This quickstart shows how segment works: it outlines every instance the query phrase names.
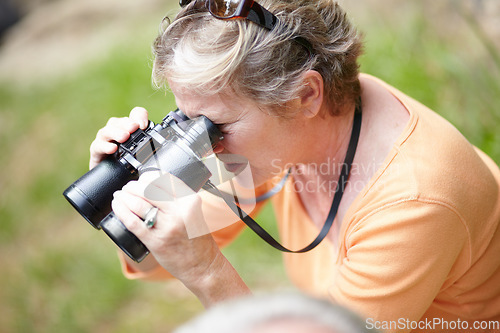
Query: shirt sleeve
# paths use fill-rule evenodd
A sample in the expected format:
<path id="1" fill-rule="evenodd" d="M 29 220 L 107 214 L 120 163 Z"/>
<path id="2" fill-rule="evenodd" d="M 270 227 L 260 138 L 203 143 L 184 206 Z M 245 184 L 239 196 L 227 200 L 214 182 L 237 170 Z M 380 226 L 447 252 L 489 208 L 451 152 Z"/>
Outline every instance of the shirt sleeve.
<path id="1" fill-rule="evenodd" d="M 367 319 L 367 323 L 377 322 L 402 324 L 403 322 L 420 320 L 443 286 L 453 283 L 454 270 L 458 258 L 465 258 L 470 261 L 470 242 L 466 224 L 451 206 L 432 200 L 408 199 L 388 204 L 364 217 L 347 230 L 342 249 L 340 266 L 330 290 L 330 295 L 336 301 L 360 313 Z M 405 325 L 399 325 L 394 332 L 409 332 Z"/>

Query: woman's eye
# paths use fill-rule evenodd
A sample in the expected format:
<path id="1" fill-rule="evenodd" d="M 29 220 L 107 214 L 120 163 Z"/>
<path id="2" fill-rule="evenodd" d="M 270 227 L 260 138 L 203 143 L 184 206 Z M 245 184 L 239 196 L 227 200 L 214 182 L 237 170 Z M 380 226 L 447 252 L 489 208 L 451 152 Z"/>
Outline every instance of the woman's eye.
<path id="1" fill-rule="evenodd" d="M 226 125 L 228 124 L 215 124 L 219 130 L 220 131 L 223 133 L 225 133 Z"/>

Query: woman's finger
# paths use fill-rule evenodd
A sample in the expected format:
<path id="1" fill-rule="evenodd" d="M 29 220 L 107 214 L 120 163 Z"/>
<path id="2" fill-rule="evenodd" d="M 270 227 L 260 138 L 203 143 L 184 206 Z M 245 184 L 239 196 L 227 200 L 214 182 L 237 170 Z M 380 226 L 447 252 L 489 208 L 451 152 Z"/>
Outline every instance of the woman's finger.
<path id="1" fill-rule="evenodd" d="M 120 118 L 119 120 L 112 122 L 108 122 L 108 124 L 97 132 L 96 139 L 97 140 L 107 141 L 111 142 L 113 141 L 123 143 L 129 138 L 131 133 L 132 133 L 138 129 L 139 125 L 127 118 Z"/>
<path id="2" fill-rule="evenodd" d="M 149 122 L 148 117 L 148 113 L 146 109 L 141 107 L 136 107 L 131 110 L 131 111 L 129 115 L 130 120 L 138 124 L 140 128 L 144 130 L 145 129 L 147 128 Z"/>
<path id="3" fill-rule="evenodd" d="M 115 194 L 115 198 L 112 202 L 112 208 L 115 215 L 123 224 L 126 228 L 140 239 L 144 241 L 144 240 L 149 230 L 142 219 L 152 207 L 148 202 L 137 197 L 119 191 Z"/>
<path id="4" fill-rule="evenodd" d="M 143 198 L 126 191 L 116 191 L 113 196 L 113 200 L 122 202 L 125 207 L 131 212 L 142 220 L 143 220 L 146 215 L 153 206 L 153 205 Z"/>

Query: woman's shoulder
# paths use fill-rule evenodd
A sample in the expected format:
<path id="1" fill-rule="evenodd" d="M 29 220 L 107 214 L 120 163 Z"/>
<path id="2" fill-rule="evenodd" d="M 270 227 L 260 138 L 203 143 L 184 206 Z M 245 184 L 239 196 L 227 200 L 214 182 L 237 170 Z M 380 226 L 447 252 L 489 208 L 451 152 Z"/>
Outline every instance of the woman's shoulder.
<path id="1" fill-rule="evenodd" d="M 382 130 L 370 129 L 375 134 L 366 141 L 370 142 L 367 147 L 374 150 L 380 146 L 378 137 L 384 136 L 386 132 L 391 132 L 388 128 L 384 128 L 379 123 L 389 122 L 389 127 L 398 128 L 384 147 L 383 161 L 378 164 L 378 170 L 393 179 L 400 179 L 404 177 L 413 182 L 426 183 L 431 188 L 437 188 L 457 190 L 466 187 L 470 188 L 479 179 L 483 179 L 498 186 L 498 167 L 487 160 L 486 156 L 480 153 L 451 123 L 429 108 L 403 93 L 380 80 L 371 76 L 363 75 L 365 79 L 378 86 L 378 92 L 385 90 L 393 96 L 392 106 L 382 103 L 375 103 L 367 110 L 372 113 L 371 127 L 381 126 Z M 397 113 L 389 109 L 396 109 L 394 100 L 398 101 L 400 110 L 405 109 L 408 117 L 400 116 L 399 127 L 389 120 Z M 376 156 L 378 152 L 371 152 L 366 148 L 364 152 L 367 156 Z M 423 187 L 417 188 L 412 187 L 413 190 L 422 191 Z M 384 117 L 376 113 L 389 114 Z M 379 121 L 372 119 L 383 119 Z"/>
<path id="2" fill-rule="evenodd" d="M 478 226 L 478 220 L 493 222 L 492 217 L 497 219 L 500 203 L 500 171 L 494 162 L 472 145 L 468 141 L 452 124 L 436 113 L 417 101 L 380 80 L 364 74 L 361 79 L 389 92 L 407 111 L 409 116 L 408 120 L 382 161 L 377 164 L 372 176 L 355 204 L 376 207 L 407 198 L 415 198 L 424 202 L 442 204 L 455 212 L 466 224 Z M 385 112 L 382 104 L 374 106 L 379 108 L 371 112 Z"/>

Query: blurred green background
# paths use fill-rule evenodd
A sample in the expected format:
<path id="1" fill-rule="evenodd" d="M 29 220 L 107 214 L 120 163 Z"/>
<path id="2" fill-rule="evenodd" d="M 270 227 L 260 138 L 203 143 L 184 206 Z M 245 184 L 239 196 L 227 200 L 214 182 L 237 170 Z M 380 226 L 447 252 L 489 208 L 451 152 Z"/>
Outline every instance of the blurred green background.
<path id="1" fill-rule="evenodd" d="M 0 294 L 0 332 L 167 332 L 203 309 L 198 301 L 178 282 L 143 282 L 126 280 L 121 273 L 113 243 L 102 233 L 91 228 L 62 197 L 62 191 L 88 169 L 89 144 L 110 116 L 126 116 L 133 106 L 145 106 L 150 112 L 152 120 L 158 121 L 175 106 L 172 95 L 151 87 L 151 45 L 163 15 L 175 12 L 176 1 L 144 0 L 135 5 L 133 1 L 91 1 L 79 3 L 60 0 L 33 5 L 20 23 L 7 33 L 0 46 Z M 500 12 L 497 0 L 435 1 L 356 0 L 342 2 L 366 39 L 365 53 L 361 60 L 362 71 L 378 76 L 437 111 L 454 124 L 475 145 L 500 163 L 500 68 L 498 19 Z M 257 292 L 292 288 L 284 273 L 280 254 L 265 244 L 249 231 L 223 251 L 246 281 Z M 258 219 L 274 233 L 272 210 L 268 206 Z"/>

